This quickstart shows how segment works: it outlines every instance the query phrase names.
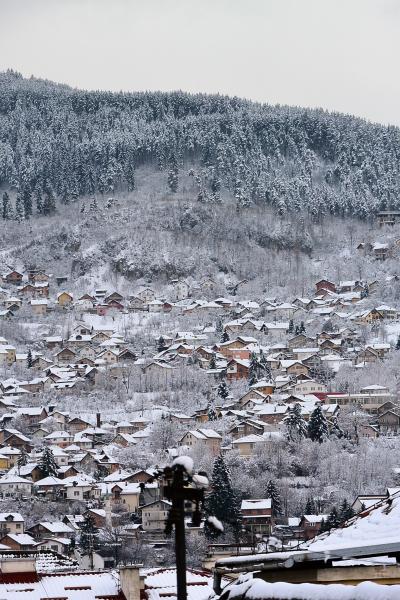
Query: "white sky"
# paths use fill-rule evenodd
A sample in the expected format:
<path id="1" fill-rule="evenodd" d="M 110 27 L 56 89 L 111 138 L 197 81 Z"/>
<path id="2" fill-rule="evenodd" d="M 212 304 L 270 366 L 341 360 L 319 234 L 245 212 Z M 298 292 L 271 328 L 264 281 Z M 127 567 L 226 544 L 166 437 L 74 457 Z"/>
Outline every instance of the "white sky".
<path id="1" fill-rule="evenodd" d="M 264 102 L 327 108 L 363 116 L 372 120 L 400 125 L 400 0 L 0 0 L 0 69 L 13 68 L 28 76 L 32 74 L 86 89 L 135 90 L 175 90 L 214 92 L 245 97 Z"/>

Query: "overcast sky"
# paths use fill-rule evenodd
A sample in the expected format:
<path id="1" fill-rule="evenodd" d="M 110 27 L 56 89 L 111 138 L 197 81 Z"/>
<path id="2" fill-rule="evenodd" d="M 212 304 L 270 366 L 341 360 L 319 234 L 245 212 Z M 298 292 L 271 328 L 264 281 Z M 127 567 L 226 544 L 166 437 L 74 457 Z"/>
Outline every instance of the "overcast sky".
<path id="1" fill-rule="evenodd" d="M 32 74 L 86 89 L 135 90 L 167 90 L 180 89 L 193 92 L 217 92 L 245 97 L 264 102 L 327 108 L 355 114 L 380 122 L 400 124 L 400 0 L 0 0 L 0 69 L 13 68 L 28 76 Z"/>

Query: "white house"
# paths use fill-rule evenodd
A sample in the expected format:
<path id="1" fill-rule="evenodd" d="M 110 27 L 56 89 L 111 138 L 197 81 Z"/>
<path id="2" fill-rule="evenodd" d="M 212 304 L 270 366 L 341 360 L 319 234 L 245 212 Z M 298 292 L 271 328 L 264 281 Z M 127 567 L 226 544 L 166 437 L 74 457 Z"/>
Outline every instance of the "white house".
<path id="1" fill-rule="evenodd" d="M 4 497 L 15 497 L 30 496 L 32 490 L 33 482 L 14 475 L 8 476 L 0 477 L 0 494 Z"/>

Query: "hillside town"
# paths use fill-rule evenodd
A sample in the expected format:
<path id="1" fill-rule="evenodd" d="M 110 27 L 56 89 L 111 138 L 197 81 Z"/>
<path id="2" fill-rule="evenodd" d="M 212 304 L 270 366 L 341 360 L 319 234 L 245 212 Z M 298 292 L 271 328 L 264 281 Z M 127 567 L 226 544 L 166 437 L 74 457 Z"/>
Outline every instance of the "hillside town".
<path id="1" fill-rule="evenodd" d="M 226 290 L 226 296 L 213 297 L 215 282 L 209 279 L 195 285 L 183 280 L 172 281 L 165 298 L 149 285 L 126 295 L 112 289 L 69 291 L 67 278 L 57 277 L 40 270 L 20 271 L 11 268 L 3 272 L 1 285 L 0 406 L 0 495 L 4 512 L 0 514 L 0 552 L 53 553 L 75 569 L 114 569 L 129 561 L 167 568 L 172 541 L 165 533 L 165 521 L 171 506 L 154 474 L 160 466 L 185 454 L 214 472 L 219 460 L 235 462 L 238 469 L 246 469 L 258 459 L 307 438 L 317 443 L 329 438 L 357 446 L 365 440 L 395 440 L 400 428 L 400 407 L 397 388 L 400 324 L 398 309 L 379 300 L 383 287 L 397 283 L 397 276 L 383 281 L 318 281 L 306 298 L 241 298 L 239 290 Z M 238 518 L 241 524 L 234 541 L 241 552 L 292 549 L 400 492 L 400 469 L 393 468 L 384 487 L 378 490 L 360 487 L 355 497 L 316 496 L 304 477 L 294 477 L 288 487 L 305 487 L 296 506 L 285 500 L 279 477 L 269 478 L 267 488 L 241 494 Z M 187 504 L 186 531 L 194 569 L 213 567 L 220 551 L 207 534 L 204 519 L 193 524 L 193 504 Z M 192 385 L 200 390 L 190 399 Z M 226 537 L 227 549 L 234 542 Z"/>
<path id="2" fill-rule="evenodd" d="M 0 600 L 400 600 L 400 79 L 395 76 L 400 47 L 400 9 L 396 0 L 332 2 L 314 0 L 190 1 L 89 0 L 70 2 L 0 0 Z"/>

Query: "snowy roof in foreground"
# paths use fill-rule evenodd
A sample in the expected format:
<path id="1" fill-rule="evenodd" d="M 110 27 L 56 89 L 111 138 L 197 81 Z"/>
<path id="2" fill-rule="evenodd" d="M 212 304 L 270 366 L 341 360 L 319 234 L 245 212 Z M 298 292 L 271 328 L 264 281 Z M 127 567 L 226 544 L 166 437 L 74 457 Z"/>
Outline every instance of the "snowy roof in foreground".
<path id="1" fill-rule="evenodd" d="M 339 584 L 312 584 L 306 583 L 298 584 L 294 584 L 282 582 L 270 583 L 257 578 L 252 579 L 252 575 L 241 576 L 235 583 L 224 589 L 224 596 L 229 600 L 237 598 L 264 600 L 268 600 L 273 598 L 277 600 L 299 600 L 300 598 L 310 600 L 398 600 L 400 593 L 400 586 L 396 585 L 392 586 L 382 585 L 366 581 L 354 586 Z"/>
<path id="2" fill-rule="evenodd" d="M 348 526 L 338 529 L 331 530 L 330 534 L 323 534 L 314 539 L 307 547 L 311 550 L 323 550 L 344 548 L 358 546 L 365 546 L 387 543 L 398 543 L 399 539 L 398 533 L 400 525 L 400 494 L 398 492 L 386 499 L 381 501 L 374 510 L 368 509 L 360 513 L 348 522 Z"/>
<path id="3" fill-rule="evenodd" d="M 0 591 L 1 597 L 10 600 L 18 596 L 21 600 L 25 599 L 36 600 L 44 597 L 49 598 L 62 598 L 66 600 L 88 599 L 100 598 L 119 598 L 119 578 L 115 572 L 111 571 L 105 572 L 66 574 L 61 573 L 56 575 L 44 576 L 35 582 L 29 583 L 28 587 L 26 583 L 16 583 L 0 584 Z"/>
<path id="4" fill-rule="evenodd" d="M 145 579 L 145 585 L 147 597 L 151 600 L 158 600 L 161 598 L 176 598 L 176 569 L 152 569 L 147 571 Z M 212 587 L 213 584 L 211 575 L 203 572 L 187 569 L 186 575 L 187 577 L 187 592 L 188 600 L 205 600 L 214 595 Z"/>

